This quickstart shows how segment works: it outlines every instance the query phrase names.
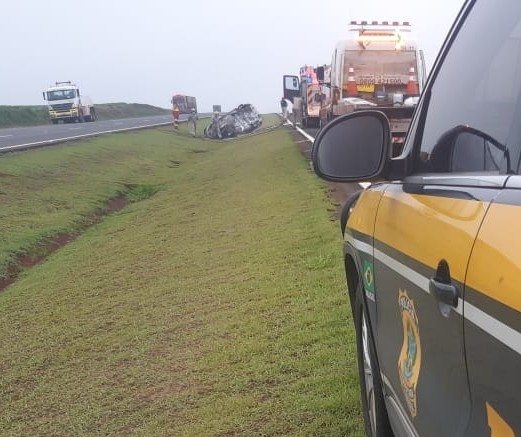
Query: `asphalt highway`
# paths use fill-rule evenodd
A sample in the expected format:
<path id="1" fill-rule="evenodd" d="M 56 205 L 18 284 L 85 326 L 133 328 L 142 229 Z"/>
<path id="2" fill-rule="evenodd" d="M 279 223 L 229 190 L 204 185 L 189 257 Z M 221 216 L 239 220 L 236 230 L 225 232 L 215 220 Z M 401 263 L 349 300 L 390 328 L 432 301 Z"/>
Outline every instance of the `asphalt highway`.
<path id="1" fill-rule="evenodd" d="M 172 124 L 172 115 L 161 116 L 156 116 L 99 121 L 80 123 L 68 123 L 53 125 L 53 124 L 30 127 L 5 128 L 0 130 L 0 153 L 37 147 L 41 147 L 47 145 L 92 136 L 156 126 Z M 181 120 L 188 116 L 180 116 Z"/>

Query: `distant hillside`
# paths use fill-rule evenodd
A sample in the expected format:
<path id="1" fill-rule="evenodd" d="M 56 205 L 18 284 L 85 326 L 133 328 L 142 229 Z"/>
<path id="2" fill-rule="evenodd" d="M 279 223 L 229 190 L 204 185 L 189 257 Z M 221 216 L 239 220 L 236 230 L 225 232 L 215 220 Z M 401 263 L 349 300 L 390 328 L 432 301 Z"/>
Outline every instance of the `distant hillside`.
<path id="1" fill-rule="evenodd" d="M 0 105 L 0 128 L 23 126 L 32 126 L 36 125 L 49 124 L 47 112 L 47 106 L 42 105 L 34 106 L 4 106 Z M 98 119 L 103 120 L 134 117 L 158 115 L 163 115 L 171 112 L 167 109 L 161 108 L 145 104 L 130 103 L 107 103 L 105 104 L 99 104 L 95 105 Z"/>
<path id="2" fill-rule="evenodd" d="M 144 104 L 140 104 L 134 103 L 130 104 L 126 103 L 107 103 L 103 104 L 95 105 L 98 119 L 103 120 L 123 118 L 146 116 L 170 114 L 171 110 Z"/>
<path id="3" fill-rule="evenodd" d="M 47 113 L 47 106 L 0 106 L 0 128 L 4 127 L 27 126 L 46 124 L 49 123 Z"/>

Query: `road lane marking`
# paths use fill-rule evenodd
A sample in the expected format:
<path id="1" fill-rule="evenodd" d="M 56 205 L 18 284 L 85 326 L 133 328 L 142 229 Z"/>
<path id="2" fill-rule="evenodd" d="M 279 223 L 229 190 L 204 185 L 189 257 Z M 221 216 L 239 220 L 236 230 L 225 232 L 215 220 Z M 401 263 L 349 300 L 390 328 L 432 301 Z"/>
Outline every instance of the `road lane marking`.
<path id="1" fill-rule="evenodd" d="M 137 126 L 119 129 L 115 129 L 85 134 L 72 136 L 70 137 L 58 138 L 17 145 L 7 146 L 0 147 L 0 153 L 6 152 L 14 150 L 60 143 L 68 141 L 106 134 L 123 132 L 167 125 L 171 125 L 171 122 L 163 122 L 157 123 Z"/>

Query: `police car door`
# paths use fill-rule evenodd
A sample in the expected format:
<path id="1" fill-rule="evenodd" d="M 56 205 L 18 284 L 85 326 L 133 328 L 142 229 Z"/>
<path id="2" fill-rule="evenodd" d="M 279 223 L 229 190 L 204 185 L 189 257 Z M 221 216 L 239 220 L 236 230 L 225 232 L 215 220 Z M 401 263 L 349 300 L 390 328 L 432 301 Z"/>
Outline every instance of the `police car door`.
<path id="1" fill-rule="evenodd" d="M 376 339 L 380 366 L 384 384 L 399 417 L 422 436 L 462 436 L 467 425 L 470 409 L 470 404 L 463 335 L 463 294 L 466 268 L 476 234 L 495 189 L 471 188 L 464 186 L 448 186 L 444 175 L 434 179 L 423 178 L 390 185 L 386 190 L 379 205 L 375 229 L 375 296 L 377 308 Z"/>
<path id="2" fill-rule="evenodd" d="M 472 335 L 471 353 L 481 347 L 476 333 L 488 328 L 484 323 L 469 330 L 465 303 L 469 292 L 465 287 L 470 257 L 479 231 L 491 203 L 498 195 L 519 160 L 519 152 L 509 144 L 521 145 L 521 129 L 519 105 L 521 83 L 520 4 L 513 0 L 504 0 L 499 8 L 490 2 L 476 2 L 456 38 L 454 32 L 446 45 L 451 47 L 435 68 L 412 125 L 404 154 L 410 154 L 414 169 L 410 177 L 388 185 L 379 207 L 375 227 L 375 277 L 377 312 L 377 340 L 380 365 L 390 404 L 405 421 L 422 436 L 491 435 L 486 422 L 473 426 L 473 422 L 487 418 L 475 414 L 476 405 L 471 400 L 466 361 L 464 330 Z M 482 350 L 468 361 L 473 384 L 482 376 L 477 370 L 487 352 Z M 473 307 L 486 311 L 487 301 L 472 290 Z M 484 31 L 490 24 L 490 16 L 502 23 L 492 34 Z M 479 401 L 485 407 L 481 393 Z"/>
<path id="3" fill-rule="evenodd" d="M 475 29 L 474 33 L 480 35 L 477 41 L 469 35 L 457 43 L 483 47 L 469 58 L 471 65 L 484 62 L 471 84 L 474 90 L 472 97 L 466 104 L 456 106 L 453 111 L 472 114 L 465 117 L 467 123 L 492 137 L 497 144 L 492 148 L 503 153 L 491 152 L 500 167 L 500 173 L 510 175 L 499 195 L 494 197 L 479 231 L 469 262 L 464 293 L 464 332 L 472 410 L 467 436 L 521 436 L 521 416 L 519 410 L 521 391 L 519 372 L 521 365 L 521 302 L 519 287 L 521 279 L 521 234 L 518 229 L 521 222 L 521 178 L 520 174 L 521 142 L 521 3 L 514 0 L 504 0 L 495 5 L 485 2 L 478 3 L 472 10 L 466 25 Z M 493 38 L 482 36 L 482 27 L 492 19 L 501 24 Z M 466 161 L 481 157 L 474 148 L 467 152 Z M 466 105 L 475 107 L 471 112 Z"/>

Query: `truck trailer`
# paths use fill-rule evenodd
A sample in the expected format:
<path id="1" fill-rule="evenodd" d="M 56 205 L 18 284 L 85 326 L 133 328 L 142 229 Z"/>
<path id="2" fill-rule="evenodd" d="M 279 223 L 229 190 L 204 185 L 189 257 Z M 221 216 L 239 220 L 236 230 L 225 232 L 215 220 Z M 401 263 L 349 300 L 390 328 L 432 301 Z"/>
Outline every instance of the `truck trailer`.
<path id="1" fill-rule="evenodd" d="M 43 99 L 48 102 L 48 112 L 50 120 L 54 125 L 60 121 L 65 122 L 83 122 L 85 121 L 92 122 L 96 120 L 96 114 L 94 105 L 91 99 L 87 96 L 82 95 L 78 86 L 70 81 L 64 82 L 56 82 L 43 92 Z"/>

